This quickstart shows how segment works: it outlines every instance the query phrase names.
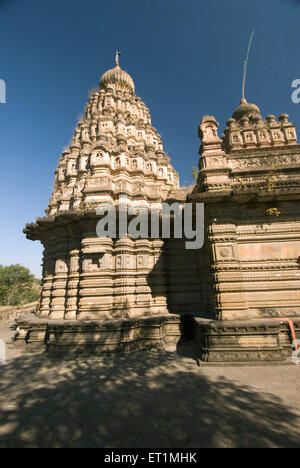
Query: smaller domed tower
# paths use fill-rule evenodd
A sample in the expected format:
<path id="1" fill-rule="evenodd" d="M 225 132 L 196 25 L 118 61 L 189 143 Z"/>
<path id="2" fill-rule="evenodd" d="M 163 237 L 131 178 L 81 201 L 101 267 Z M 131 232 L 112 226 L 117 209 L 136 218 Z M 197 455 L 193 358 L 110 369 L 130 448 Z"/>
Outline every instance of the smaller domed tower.
<path id="1" fill-rule="evenodd" d="M 221 139 L 218 135 L 218 124 L 213 116 L 204 116 L 199 126 L 199 136 L 201 140 L 198 182 L 191 196 L 192 202 L 205 202 L 206 236 L 205 243 L 210 262 L 206 275 L 210 286 L 207 298 L 215 317 L 221 324 L 213 328 L 203 326 L 206 343 L 211 343 L 204 352 L 206 360 L 234 360 L 238 361 L 261 360 L 283 360 L 290 351 L 287 327 L 274 318 L 295 320 L 295 327 L 300 327 L 300 280 L 299 267 L 300 245 L 300 212 L 299 208 L 300 186 L 300 146 L 297 142 L 295 127 L 289 120 L 287 114 L 281 114 L 277 120 L 272 114 L 263 119 L 259 107 L 243 99 L 228 122 Z M 203 248 L 199 253 L 201 263 L 204 252 Z M 255 324 L 258 319 L 263 321 Z M 267 352 L 273 346 L 273 351 Z"/>

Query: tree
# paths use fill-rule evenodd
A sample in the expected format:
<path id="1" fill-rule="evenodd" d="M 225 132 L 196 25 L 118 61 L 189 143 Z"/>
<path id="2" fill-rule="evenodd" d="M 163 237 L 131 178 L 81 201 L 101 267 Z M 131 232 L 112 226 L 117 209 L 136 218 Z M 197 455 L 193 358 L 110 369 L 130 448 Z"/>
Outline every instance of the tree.
<path id="1" fill-rule="evenodd" d="M 197 168 L 197 167 L 194 166 L 192 169 L 192 176 L 195 182 L 197 182 L 199 172 Z"/>
<path id="2" fill-rule="evenodd" d="M 39 289 L 34 287 L 36 280 L 27 268 L 26 268 L 18 264 L 5 267 L 0 264 L 0 305 L 20 305 L 37 300 L 39 296 Z"/>

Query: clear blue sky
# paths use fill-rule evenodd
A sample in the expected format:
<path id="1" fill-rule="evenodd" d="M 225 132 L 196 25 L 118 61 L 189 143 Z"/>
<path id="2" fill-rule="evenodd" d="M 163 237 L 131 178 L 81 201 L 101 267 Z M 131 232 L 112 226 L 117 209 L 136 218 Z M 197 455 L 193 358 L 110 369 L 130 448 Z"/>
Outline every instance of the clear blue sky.
<path id="1" fill-rule="evenodd" d="M 137 93 L 149 107 L 154 125 L 162 136 L 166 151 L 170 154 L 173 166 L 179 171 L 182 183 L 191 179 L 191 168 L 197 164 L 199 143 L 197 136 L 197 127 L 203 115 L 208 113 L 214 115 L 220 123 L 221 133 L 241 97 L 242 66 L 252 28 L 256 30 L 249 61 L 246 94 L 246 99 L 259 105 L 263 115 L 287 112 L 300 130 L 300 106 L 291 102 L 291 82 L 300 77 L 299 61 L 300 53 L 300 0 L 113 0 L 0 0 L 0 79 L 5 80 L 7 87 L 7 104 L 0 104 L 0 152 L 1 158 L 0 185 L 2 216 L 0 235 L 0 264 L 22 263 L 39 277 L 42 249 L 39 243 L 27 240 L 21 231 L 24 225 L 42 215 L 51 195 L 55 170 L 63 146 L 69 143 L 79 116 L 87 100 L 88 91 L 96 86 L 102 73 L 113 66 L 115 49 L 123 51 L 120 64 L 134 79 Z"/>

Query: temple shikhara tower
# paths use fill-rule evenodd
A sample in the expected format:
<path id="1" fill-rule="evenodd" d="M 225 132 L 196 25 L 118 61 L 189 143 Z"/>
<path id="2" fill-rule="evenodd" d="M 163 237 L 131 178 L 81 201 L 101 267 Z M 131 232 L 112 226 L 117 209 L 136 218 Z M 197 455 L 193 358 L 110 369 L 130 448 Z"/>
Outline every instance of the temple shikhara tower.
<path id="1" fill-rule="evenodd" d="M 160 211 L 161 203 L 168 200 L 183 203 L 188 191 L 179 188 L 179 175 L 170 164 L 170 157 L 165 154 L 160 135 L 152 125 L 149 109 L 135 93 L 135 85 L 129 74 L 121 69 L 117 52 L 115 67 L 102 75 L 99 87 L 91 96 L 83 117 L 78 124 L 70 146 L 64 150 L 55 174 L 55 186 L 45 217 L 27 225 L 25 231 L 29 239 L 42 241 L 44 248 L 42 297 L 37 313 L 39 324 L 25 323 L 22 329 L 34 341 L 44 337 L 44 331 L 51 338 L 50 328 L 56 326 L 61 330 L 68 331 L 63 337 L 69 337 L 81 347 L 82 342 L 87 350 L 120 348 L 120 333 L 129 344 L 131 339 L 141 346 L 149 340 L 149 330 L 160 335 L 169 312 L 179 313 L 182 307 L 196 314 L 200 297 L 197 278 L 197 260 L 193 252 L 184 252 L 182 239 L 172 239 L 167 243 L 159 237 L 133 239 L 128 236 L 116 238 L 107 237 L 99 238 L 95 229 L 100 218 L 96 213 L 97 208 L 103 204 L 111 204 L 116 208 L 117 216 L 120 203 L 126 201 L 128 207 L 156 208 Z M 84 333 L 92 325 L 103 332 L 103 340 L 96 344 L 94 334 Z M 150 319 L 144 323 L 148 338 L 144 337 L 140 324 L 136 321 L 140 317 Z M 69 334 L 72 325 L 78 331 L 80 326 L 84 328 L 79 335 Z M 160 317 L 161 325 L 153 324 L 150 317 Z M 174 317 L 176 331 L 180 324 L 180 315 Z M 124 328 L 130 329 L 131 337 L 124 337 Z M 117 327 L 118 331 L 111 333 L 111 326 Z M 109 330 L 110 339 L 103 330 Z"/>
<path id="2" fill-rule="evenodd" d="M 180 188 L 178 174 L 165 153 L 161 137 L 152 125 L 149 109 L 135 93 L 135 85 L 129 74 L 121 69 L 117 52 L 115 67 L 102 75 L 99 87 L 90 97 L 83 118 L 79 121 L 70 145 L 63 152 L 56 171 L 54 191 L 44 217 L 26 226 L 25 233 L 29 239 L 42 241 L 44 248 L 42 292 L 36 318 L 19 319 L 17 342 L 25 342 L 29 348 L 43 347 L 50 352 L 74 353 L 79 352 L 96 353 L 142 349 L 148 347 L 167 348 L 171 345 L 175 349 L 183 333 L 192 334 L 198 350 L 199 358 L 205 361 L 284 361 L 290 353 L 292 340 L 300 336 L 300 209 L 300 147 L 297 143 L 295 128 L 284 113 L 277 120 L 272 114 L 263 119 L 259 108 L 243 99 L 230 120 L 221 138 L 218 134 L 218 124 L 213 116 L 203 116 L 199 128 L 201 142 L 198 180 L 192 188 Z M 130 207 L 157 208 L 159 213 L 162 203 L 191 203 L 195 209 L 197 203 L 205 203 L 205 243 L 200 250 L 185 249 L 185 240 L 172 235 L 170 239 L 163 239 L 160 232 L 151 238 L 99 237 L 96 230 L 99 219 L 97 208 L 102 204 L 114 205 L 118 219 L 123 201 Z"/>
<path id="3" fill-rule="evenodd" d="M 47 210 L 47 218 L 38 220 L 36 225 L 28 227 L 28 237 L 41 240 L 45 248 L 42 297 L 38 316 L 53 319 L 104 319 L 167 312 L 166 301 L 165 281 L 158 270 L 155 299 L 147 282 L 147 275 L 153 268 L 161 253 L 163 243 L 160 239 L 147 240 L 99 238 L 96 232 L 96 225 L 100 218 L 95 216 L 97 207 L 103 203 L 111 203 L 118 209 L 119 201 L 125 198 L 130 206 L 138 204 L 148 208 L 153 204 L 158 204 L 167 198 L 170 191 L 179 187 L 178 173 L 170 166 L 170 158 L 165 155 L 160 135 L 152 125 L 149 110 L 136 94 L 133 80 L 119 65 L 119 55 L 117 52 L 115 67 L 102 75 L 99 90 L 93 93 L 86 107 L 85 115 L 78 124 L 70 146 L 63 151 L 56 174 L 54 191 Z"/>

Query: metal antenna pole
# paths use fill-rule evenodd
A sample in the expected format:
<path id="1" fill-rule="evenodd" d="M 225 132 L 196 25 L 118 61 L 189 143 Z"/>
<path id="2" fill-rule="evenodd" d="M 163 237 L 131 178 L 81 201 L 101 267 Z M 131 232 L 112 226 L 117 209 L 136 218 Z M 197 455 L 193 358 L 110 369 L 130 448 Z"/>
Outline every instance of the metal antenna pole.
<path id="1" fill-rule="evenodd" d="M 245 98 L 245 85 L 247 73 L 247 69 L 249 54 L 251 45 L 255 30 L 253 30 L 251 35 L 250 38 L 247 51 L 246 59 L 244 62 L 243 73 L 243 77 L 242 94 L 242 100 L 246 99 Z"/>

